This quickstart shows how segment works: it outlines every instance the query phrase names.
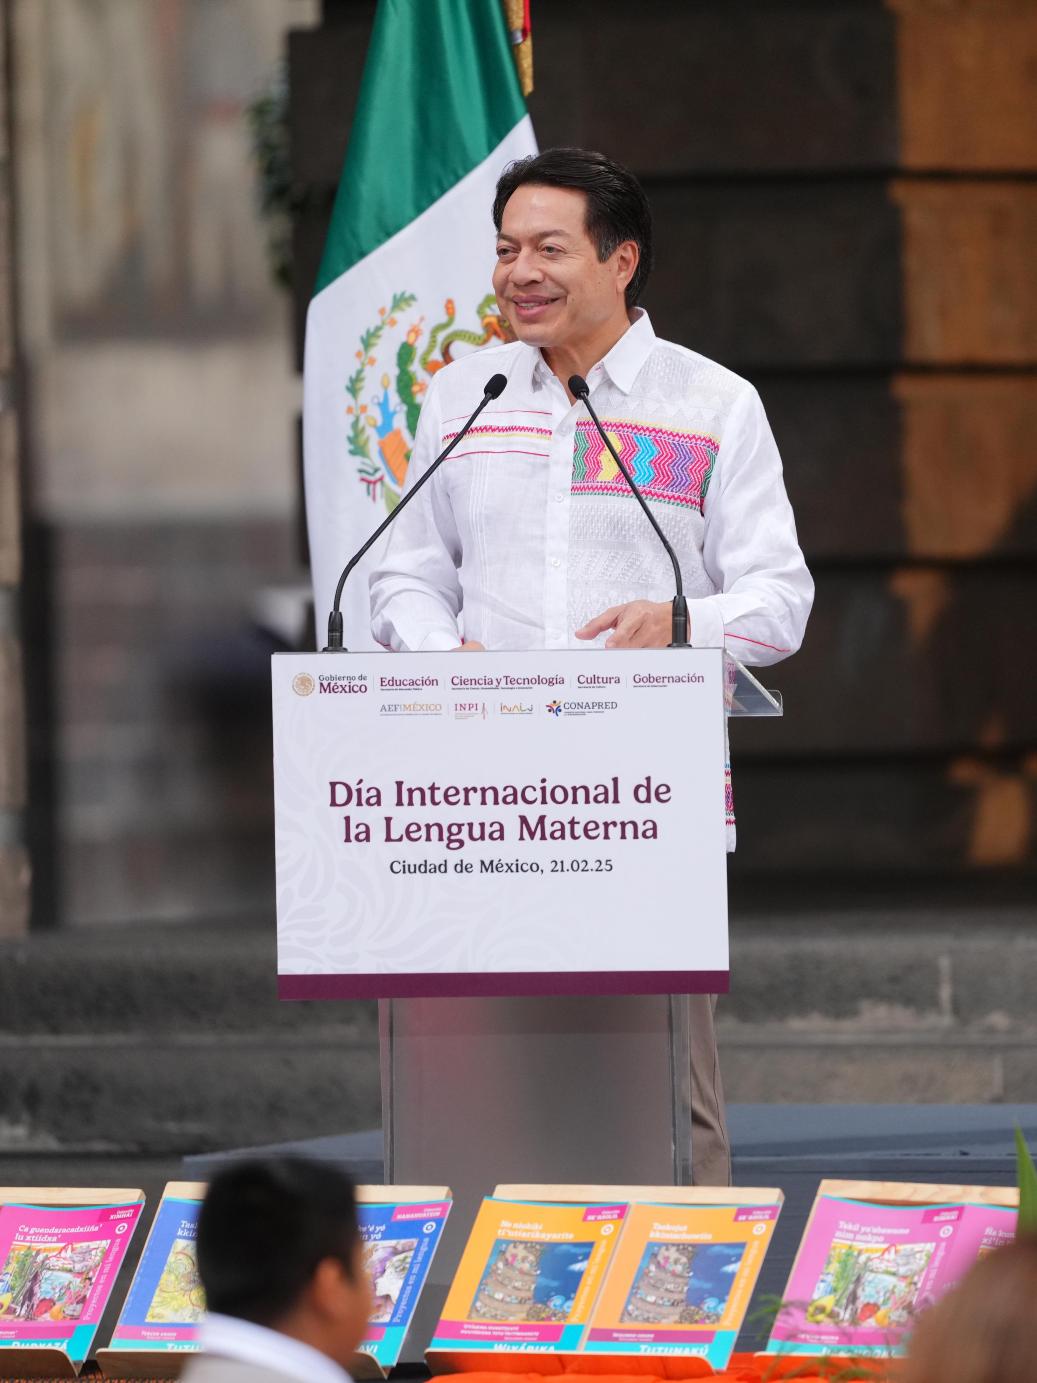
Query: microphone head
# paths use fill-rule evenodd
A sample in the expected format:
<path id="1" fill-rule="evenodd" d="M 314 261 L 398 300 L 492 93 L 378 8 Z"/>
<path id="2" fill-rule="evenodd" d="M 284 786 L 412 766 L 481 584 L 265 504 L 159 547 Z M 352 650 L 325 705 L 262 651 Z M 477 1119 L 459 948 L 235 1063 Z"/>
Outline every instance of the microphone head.
<path id="1" fill-rule="evenodd" d="M 570 393 L 576 398 L 584 399 L 589 393 L 589 387 L 585 379 L 577 374 L 573 374 L 568 381 L 568 388 Z"/>
<path id="2" fill-rule="evenodd" d="M 507 376 L 502 373 L 497 373 L 488 380 L 484 388 L 484 395 L 492 399 L 498 398 L 505 388 L 508 382 Z"/>

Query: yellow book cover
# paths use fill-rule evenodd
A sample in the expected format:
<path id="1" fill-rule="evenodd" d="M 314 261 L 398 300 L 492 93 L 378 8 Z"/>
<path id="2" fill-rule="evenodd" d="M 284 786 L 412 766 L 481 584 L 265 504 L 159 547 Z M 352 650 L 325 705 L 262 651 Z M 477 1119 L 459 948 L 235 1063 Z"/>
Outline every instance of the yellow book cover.
<path id="1" fill-rule="evenodd" d="M 701 1357 L 721 1371 L 730 1358 L 779 1214 L 779 1204 L 727 1206 L 636 1204 L 629 1209 L 623 1233 L 593 1314 L 583 1349 L 592 1354 Z"/>
<path id="2" fill-rule="evenodd" d="M 482 1203 L 429 1350 L 567 1352 L 577 1349 L 629 1208 L 623 1204 L 582 1205 L 511 1202 L 488 1198 Z"/>

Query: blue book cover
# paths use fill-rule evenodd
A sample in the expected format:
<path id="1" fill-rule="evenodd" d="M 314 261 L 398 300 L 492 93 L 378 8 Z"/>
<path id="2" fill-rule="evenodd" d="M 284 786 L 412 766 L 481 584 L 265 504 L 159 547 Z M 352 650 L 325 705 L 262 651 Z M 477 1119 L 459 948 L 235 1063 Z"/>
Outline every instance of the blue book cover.
<path id="1" fill-rule="evenodd" d="M 205 1299 L 197 1268 L 196 1241 L 201 1198 L 166 1194 L 160 1204 L 138 1268 L 133 1280 L 111 1342 L 111 1347 L 117 1349 L 196 1351 L 198 1326 L 205 1309 Z"/>
<path id="2" fill-rule="evenodd" d="M 449 1214 L 450 1200 L 400 1203 L 361 1202 L 358 1206 L 360 1230 L 363 1241 L 365 1266 L 371 1277 L 374 1294 L 374 1310 L 361 1350 L 373 1358 L 382 1369 L 389 1369 L 398 1362 L 406 1335 Z"/>

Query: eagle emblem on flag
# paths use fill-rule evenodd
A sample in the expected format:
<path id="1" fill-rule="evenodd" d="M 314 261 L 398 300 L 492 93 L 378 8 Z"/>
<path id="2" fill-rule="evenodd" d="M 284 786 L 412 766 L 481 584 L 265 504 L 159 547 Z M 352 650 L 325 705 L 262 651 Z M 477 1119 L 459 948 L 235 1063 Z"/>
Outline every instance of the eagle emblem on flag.
<path id="1" fill-rule="evenodd" d="M 378 320 L 361 333 L 355 355 L 358 364 L 346 383 L 349 454 L 357 460 L 357 477 L 373 502 L 383 501 L 389 513 L 397 506 L 404 485 L 424 393 L 432 376 L 461 353 L 514 339 L 509 324 L 498 312 L 493 293 L 486 295 L 473 312 L 478 328 L 457 325 L 455 301 L 448 297 L 443 306 L 443 317 L 425 333 L 425 315 L 413 315 L 418 303 L 415 293 L 404 291 L 394 293 L 388 305 L 379 309 Z"/>

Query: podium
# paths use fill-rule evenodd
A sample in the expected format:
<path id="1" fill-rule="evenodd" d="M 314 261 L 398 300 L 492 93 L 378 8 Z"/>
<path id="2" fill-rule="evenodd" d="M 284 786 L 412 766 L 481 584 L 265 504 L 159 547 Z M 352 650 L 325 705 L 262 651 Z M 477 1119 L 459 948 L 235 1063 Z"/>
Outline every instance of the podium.
<path id="1" fill-rule="evenodd" d="M 687 995 L 728 989 L 725 805 L 726 715 L 781 715 L 781 701 L 720 649 L 400 655 L 274 655 L 273 670 L 279 989 L 282 998 L 379 998 L 386 1182 L 451 1185 L 456 1209 L 421 1308 L 431 1326 L 479 1201 L 497 1183 L 689 1184 L 691 1177 L 690 1033 Z"/>

